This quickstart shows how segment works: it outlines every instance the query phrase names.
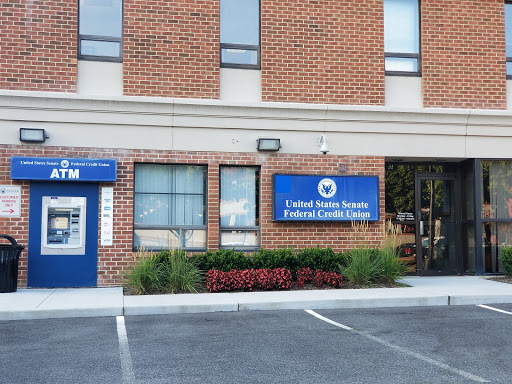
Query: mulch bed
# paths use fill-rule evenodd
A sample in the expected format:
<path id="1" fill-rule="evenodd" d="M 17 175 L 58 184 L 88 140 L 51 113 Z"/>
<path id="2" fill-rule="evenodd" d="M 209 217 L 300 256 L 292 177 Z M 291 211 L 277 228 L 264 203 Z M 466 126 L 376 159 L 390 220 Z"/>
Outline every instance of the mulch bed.
<path id="1" fill-rule="evenodd" d="M 512 284 L 512 276 L 487 276 L 482 278 L 494 281 L 504 283 Z"/>

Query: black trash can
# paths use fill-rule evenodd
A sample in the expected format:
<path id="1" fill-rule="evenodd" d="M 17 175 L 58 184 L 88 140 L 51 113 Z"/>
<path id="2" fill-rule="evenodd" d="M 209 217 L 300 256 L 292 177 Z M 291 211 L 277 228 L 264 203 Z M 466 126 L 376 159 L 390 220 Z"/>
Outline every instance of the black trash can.
<path id="1" fill-rule="evenodd" d="M 13 237 L 6 235 L 0 235 L 0 238 L 4 238 L 10 241 L 12 245 L 0 244 L 0 293 L 13 292 L 17 292 L 18 265 L 19 257 L 24 247 L 24 246 L 19 245 Z"/>

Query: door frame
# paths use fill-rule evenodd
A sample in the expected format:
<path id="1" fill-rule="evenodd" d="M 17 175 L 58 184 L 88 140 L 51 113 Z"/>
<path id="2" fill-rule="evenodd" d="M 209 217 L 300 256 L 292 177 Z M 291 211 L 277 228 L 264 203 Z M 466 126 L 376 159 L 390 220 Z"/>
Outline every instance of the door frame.
<path id="1" fill-rule="evenodd" d="M 463 274 L 462 240 L 461 211 L 462 192 L 460 172 L 458 168 L 457 173 L 419 173 L 416 168 L 415 175 L 415 204 L 416 216 L 415 220 L 416 232 L 416 257 L 417 273 L 422 276 L 454 275 L 453 271 L 446 271 L 424 270 L 423 267 L 422 242 L 420 233 L 421 209 L 421 181 L 426 180 L 438 180 L 453 181 L 454 185 L 454 204 L 455 236 L 456 268 L 455 274 L 459 275 Z"/>

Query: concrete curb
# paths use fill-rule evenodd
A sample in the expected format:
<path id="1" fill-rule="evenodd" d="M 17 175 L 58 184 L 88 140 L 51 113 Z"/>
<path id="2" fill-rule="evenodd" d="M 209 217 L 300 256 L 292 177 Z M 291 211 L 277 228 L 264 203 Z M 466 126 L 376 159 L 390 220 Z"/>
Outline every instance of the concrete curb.
<path id="1" fill-rule="evenodd" d="M 207 298 L 204 294 L 157 295 L 147 296 L 124 296 L 124 315 L 131 315 L 169 314 L 215 312 L 238 311 L 238 302 L 232 298 L 233 294 L 222 293 L 216 294 L 206 294 Z"/>
<path id="2" fill-rule="evenodd" d="M 253 292 L 196 294 L 144 296 L 126 296 L 124 300 L 124 315 L 133 315 L 164 314 L 237 311 L 322 309 L 395 307 L 416 306 L 435 306 L 448 305 L 449 301 L 448 296 L 440 294 L 428 294 L 415 292 L 412 288 L 387 288 L 382 289 L 341 291 L 343 290 L 270 292 Z"/>
<path id="3" fill-rule="evenodd" d="M 456 295 L 449 296 L 450 301 L 449 305 L 472 305 L 489 304 L 508 303 L 512 303 L 512 295 L 494 294 L 483 294 L 479 295 L 469 294 L 458 294 Z"/>

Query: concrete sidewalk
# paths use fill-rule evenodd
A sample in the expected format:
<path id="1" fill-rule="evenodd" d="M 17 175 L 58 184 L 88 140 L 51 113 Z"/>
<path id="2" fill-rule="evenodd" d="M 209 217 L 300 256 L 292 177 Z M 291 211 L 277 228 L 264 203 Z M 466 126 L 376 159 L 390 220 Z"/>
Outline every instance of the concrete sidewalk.
<path id="1" fill-rule="evenodd" d="M 0 293 L 0 320 L 12 320 L 75 317 L 191 313 L 226 311 L 297 309 L 365 308 L 386 307 L 462 305 L 505 303 L 512 303 L 512 284 L 500 283 L 473 276 L 452 276 L 448 277 L 405 277 L 401 281 L 411 287 L 403 288 L 388 288 L 257 292 L 188 294 L 144 296 L 123 296 L 122 287 L 108 288 L 42 289 L 20 289 L 13 293 Z"/>

